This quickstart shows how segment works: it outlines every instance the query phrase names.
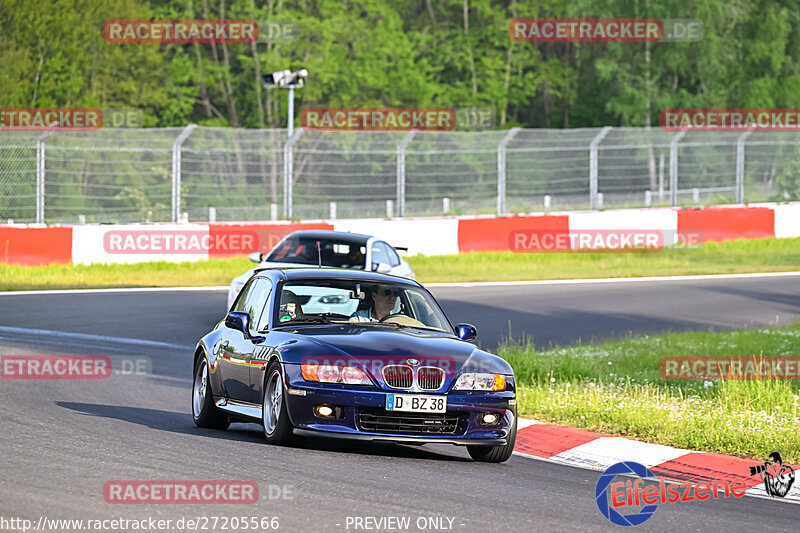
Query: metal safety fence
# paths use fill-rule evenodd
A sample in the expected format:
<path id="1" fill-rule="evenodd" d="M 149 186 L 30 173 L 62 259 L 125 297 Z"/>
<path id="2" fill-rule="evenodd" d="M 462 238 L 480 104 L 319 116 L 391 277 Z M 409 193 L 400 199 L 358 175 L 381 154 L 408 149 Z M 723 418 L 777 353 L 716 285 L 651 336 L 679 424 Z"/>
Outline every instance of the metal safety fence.
<path id="1" fill-rule="evenodd" d="M 617 128 L 556 130 L 515 128 L 501 131 L 457 132 L 294 131 L 290 139 L 285 129 L 255 130 L 191 126 L 183 128 L 137 129 L 101 129 L 96 131 L 0 132 L 0 221 L 48 223 L 194 221 L 232 221 L 416 216 L 450 214 L 493 214 L 656 206 L 681 206 L 795 200 L 800 194 L 800 132 L 666 132 L 659 129 Z"/>

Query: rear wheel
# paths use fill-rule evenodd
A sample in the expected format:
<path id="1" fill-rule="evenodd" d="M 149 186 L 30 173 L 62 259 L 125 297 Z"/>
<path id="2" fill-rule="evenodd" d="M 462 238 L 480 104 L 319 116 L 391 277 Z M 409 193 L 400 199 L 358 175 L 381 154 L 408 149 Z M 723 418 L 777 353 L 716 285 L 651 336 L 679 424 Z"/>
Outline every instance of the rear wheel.
<path id="1" fill-rule="evenodd" d="M 195 374 L 193 385 L 193 395 L 192 406 L 194 423 L 199 427 L 225 429 L 229 426 L 229 418 L 224 414 L 214 405 L 208 369 L 208 365 L 205 357 L 201 355 Z"/>
<path id="2" fill-rule="evenodd" d="M 468 452 L 474 461 L 484 462 L 501 463 L 509 459 L 513 452 L 516 438 L 517 424 L 517 416 L 515 414 L 513 423 L 507 439 L 507 444 L 495 446 L 467 446 Z"/>
<path id="3" fill-rule="evenodd" d="M 278 361 L 274 360 L 267 369 L 264 387 L 264 396 L 262 406 L 262 419 L 265 437 L 268 443 L 278 445 L 288 443 L 293 433 L 291 424 L 289 420 L 284 392 L 283 382 Z"/>

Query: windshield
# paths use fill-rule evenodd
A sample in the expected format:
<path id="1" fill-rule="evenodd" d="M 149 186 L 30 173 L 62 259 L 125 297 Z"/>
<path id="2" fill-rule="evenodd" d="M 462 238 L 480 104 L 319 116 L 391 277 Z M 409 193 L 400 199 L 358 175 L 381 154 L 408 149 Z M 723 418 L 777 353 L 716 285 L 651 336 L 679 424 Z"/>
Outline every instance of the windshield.
<path id="1" fill-rule="evenodd" d="M 305 280 L 285 283 L 281 293 L 279 313 L 277 318 L 278 326 L 306 323 L 361 323 L 373 325 L 392 325 L 396 327 L 410 327 L 435 330 L 452 333 L 453 329 L 435 301 L 427 291 L 405 285 L 387 282 L 367 282 L 352 280 L 321 280 Z"/>
<path id="2" fill-rule="evenodd" d="M 268 255 L 265 261 L 272 262 L 282 262 L 312 265 L 318 265 L 321 257 L 321 266 L 364 270 L 366 261 L 366 245 L 343 239 L 317 238 L 302 236 L 290 236 L 276 246 L 274 250 Z M 319 241 L 319 251 L 316 245 Z"/>

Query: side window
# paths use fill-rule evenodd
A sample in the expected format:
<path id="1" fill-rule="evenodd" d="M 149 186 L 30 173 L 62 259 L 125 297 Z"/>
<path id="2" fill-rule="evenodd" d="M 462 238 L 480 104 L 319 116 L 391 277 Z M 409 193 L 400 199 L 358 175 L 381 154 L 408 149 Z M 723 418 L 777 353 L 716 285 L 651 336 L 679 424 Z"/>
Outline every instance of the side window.
<path id="1" fill-rule="evenodd" d="M 258 331 L 265 329 L 268 318 L 268 310 L 265 310 L 266 304 L 271 292 L 272 286 L 271 281 L 265 278 L 256 278 L 248 295 L 244 310 L 250 317 L 250 331 L 251 335 L 257 335 Z"/>
<path id="2" fill-rule="evenodd" d="M 400 259 L 398 255 L 394 249 L 386 243 L 381 243 L 385 249 L 386 253 L 389 258 L 389 264 L 393 267 L 400 266 Z"/>
<path id="3" fill-rule="evenodd" d="M 430 306 L 422 295 L 416 291 L 406 291 L 412 309 L 413 317 L 431 326 L 436 327 L 444 331 L 450 330 L 449 326 L 438 319 L 436 313 L 434 313 Z"/>
<path id="4" fill-rule="evenodd" d="M 245 285 L 240 292 L 231 310 L 233 312 L 241 312 L 245 311 L 246 304 L 251 292 L 254 285 L 255 279 L 250 279 Z"/>
<path id="5" fill-rule="evenodd" d="M 380 242 L 373 242 L 371 249 L 372 256 L 371 260 L 373 264 L 380 263 L 391 264 L 390 259 L 386 251 L 384 244 Z"/>

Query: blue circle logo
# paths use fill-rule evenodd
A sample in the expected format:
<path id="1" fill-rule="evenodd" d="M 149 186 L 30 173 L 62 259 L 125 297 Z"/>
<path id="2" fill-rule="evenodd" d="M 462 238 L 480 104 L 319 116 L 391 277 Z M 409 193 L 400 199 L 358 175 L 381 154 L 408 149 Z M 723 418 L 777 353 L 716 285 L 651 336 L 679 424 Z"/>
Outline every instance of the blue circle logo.
<path id="1" fill-rule="evenodd" d="M 596 502 L 600 511 L 608 520 L 617 525 L 624 526 L 633 526 L 641 524 L 648 520 L 658 508 L 657 504 L 646 505 L 637 513 L 623 515 L 612 508 L 610 496 L 608 494 L 608 488 L 616 476 L 620 475 L 633 474 L 643 479 L 654 477 L 653 473 L 642 464 L 634 462 L 619 462 L 606 469 L 599 479 L 596 486 Z"/>

